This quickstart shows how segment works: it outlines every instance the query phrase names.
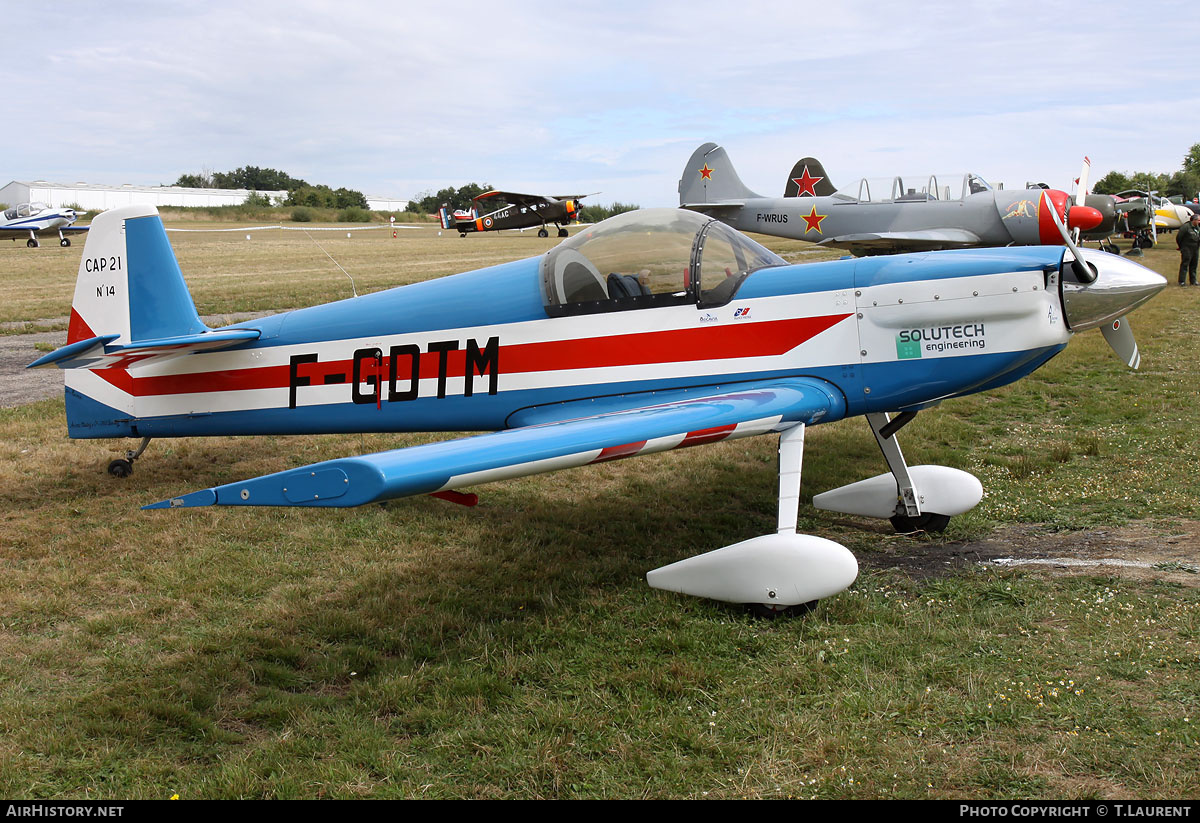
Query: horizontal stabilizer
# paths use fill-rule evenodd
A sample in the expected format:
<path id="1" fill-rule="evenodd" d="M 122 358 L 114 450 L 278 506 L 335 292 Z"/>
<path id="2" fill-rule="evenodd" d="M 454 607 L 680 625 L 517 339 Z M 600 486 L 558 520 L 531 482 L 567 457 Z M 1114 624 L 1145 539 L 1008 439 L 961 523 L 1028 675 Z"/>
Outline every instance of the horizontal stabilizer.
<path id="1" fill-rule="evenodd" d="M 106 344 L 118 339 L 119 335 L 114 334 L 93 337 L 68 344 L 52 352 L 45 355 L 31 363 L 25 368 L 35 368 L 55 366 L 61 369 L 74 368 L 86 368 L 91 364 L 103 358 L 105 354 L 104 348 Z"/>
<path id="2" fill-rule="evenodd" d="M 171 357 L 223 348 L 259 338 L 261 331 L 256 329 L 231 329 L 140 341 L 118 346 L 108 345 L 119 337 L 115 334 L 96 337 L 69 344 L 34 361 L 26 368 L 56 367 L 62 369 L 101 369 L 128 366 L 135 362 L 142 363 L 152 358 Z"/>
<path id="3" fill-rule="evenodd" d="M 363 456 L 338 459 L 200 491 L 145 507 L 154 508 L 229 505 L 348 507 L 400 497 L 423 494 L 774 431 L 794 423 L 839 419 L 845 412 L 845 400 L 834 386 L 815 378 L 786 378 L 723 388 L 713 394 L 564 421 L 523 427 Z"/>

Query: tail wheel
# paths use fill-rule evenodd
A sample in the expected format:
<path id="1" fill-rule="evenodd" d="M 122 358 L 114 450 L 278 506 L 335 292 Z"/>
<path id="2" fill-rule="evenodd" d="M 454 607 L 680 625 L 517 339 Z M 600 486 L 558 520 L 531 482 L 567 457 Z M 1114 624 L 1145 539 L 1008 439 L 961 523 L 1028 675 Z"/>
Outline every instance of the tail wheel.
<path id="1" fill-rule="evenodd" d="M 114 477 L 124 478 L 130 476 L 133 470 L 133 465 L 131 461 L 123 459 L 117 459 L 110 462 L 107 468 L 107 472 Z"/>

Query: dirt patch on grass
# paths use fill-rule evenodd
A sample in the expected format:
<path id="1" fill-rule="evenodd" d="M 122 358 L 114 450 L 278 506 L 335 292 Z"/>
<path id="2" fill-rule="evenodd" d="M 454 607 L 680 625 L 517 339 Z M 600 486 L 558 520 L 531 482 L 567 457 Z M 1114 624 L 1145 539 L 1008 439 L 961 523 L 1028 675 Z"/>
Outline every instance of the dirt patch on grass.
<path id="1" fill-rule="evenodd" d="M 900 536 L 889 541 L 876 552 L 861 553 L 858 560 L 866 568 L 897 569 L 921 580 L 959 572 L 968 566 L 982 566 L 990 568 L 1020 568 L 1052 575 L 1100 575 L 1142 580 L 1165 580 L 1192 587 L 1200 586 L 1200 522 L 1186 521 L 1170 524 L 1139 522 L 1116 528 L 1069 532 L 1054 532 L 1027 525 L 1007 527 L 982 540 L 965 542 L 945 542 Z"/>

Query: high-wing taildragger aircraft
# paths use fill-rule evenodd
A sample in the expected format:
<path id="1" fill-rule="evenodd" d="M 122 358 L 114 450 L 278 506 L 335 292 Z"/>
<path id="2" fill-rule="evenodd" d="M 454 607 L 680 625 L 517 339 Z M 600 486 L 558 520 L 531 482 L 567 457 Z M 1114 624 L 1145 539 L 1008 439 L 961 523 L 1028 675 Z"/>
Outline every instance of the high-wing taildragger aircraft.
<path id="1" fill-rule="evenodd" d="M 47 232 L 54 232 L 58 234 L 60 245 L 66 247 L 72 245 L 64 233 L 88 232 L 88 227 L 78 227 L 72 226 L 78 216 L 74 209 L 68 208 L 52 209 L 44 203 L 35 203 L 20 204 L 5 210 L 0 215 L 0 235 L 16 235 L 27 236 L 27 246 L 31 248 L 39 247 L 38 235 Z"/>
<path id="2" fill-rule="evenodd" d="M 577 219 L 581 207 L 578 201 L 590 195 L 563 195 L 549 196 L 525 194 L 492 190 L 475 197 L 474 202 L 481 203 L 489 200 L 506 203 L 503 207 L 480 217 L 474 207 L 468 211 L 455 210 L 452 214 L 445 205 L 438 211 L 442 228 L 457 230 L 462 238 L 471 232 L 496 231 L 506 229 L 518 229 L 539 226 L 538 237 L 549 237 L 546 223 L 554 223 L 558 229 L 558 237 L 568 237 L 566 226 Z"/>
<path id="3" fill-rule="evenodd" d="M 784 197 L 766 197 L 749 190 L 738 177 L 723 147 L 707 142 L 694 151 L 678 184 L 680 206 L 714 216 L 738 229 L 803 240 L 846 249 L 857 255 L 988 246 L 1056 244 L 1061 242 L 1055 220 L 1086 230 L 1100 224 L 1104 216 L 1089 206 L 1069 206 L 1066 192 L 1055 190 L 993 190 L 979 175 L 925 175 L 916 179 L 897 177 L 881 182 L 865 179 L 849 190 L 835 190 L 821 164 L 812 157 L 798 161 L 788 178 Z"/>
<path id="4" fill-rule="evenodd" d="M 657 568 L 646 576 L 653 587 L 780 612 L 838 593 L 854 582 L 858 564 L 847 548 L 824 538 L 796 533 L 805 427 L 862 415 L 876 436 L 889 472 L 813 496 L 817 508 L 890 519 L 898 530 L 939 529 L 980 501 L 983 489 L 975 476 L 947 466 L 907 466 L 896 434 L 913 416 L 943 400 L 1004 385 L 1032 372 L 1063 349 L 1074 333 L 1099 327 L 1123 361 L 1136 368 L 1140 357 L 1124 316 L 1165 286 L 1164 278 L 1123 257 L 1056 246 L 955 251 L 793 265 L 717 220 L 687 210 L 632 211 L 591 226 L 541 256 L 212 330 L 200 322 L 156 211 L 150 207 L 125 207 L 96 217 L 84 251 L 65 346 L 30 365 L 63 368 L 69 435 L 82 438 L 164 437 L 381 431 L 487 430 L 491 433 L 329 461 L 184 494 L 147 507 L 240 506 L 345 507 L 424 493 L 467 502 L 459 487 L 755 435 L 780 435 L 777 531 Z"/>

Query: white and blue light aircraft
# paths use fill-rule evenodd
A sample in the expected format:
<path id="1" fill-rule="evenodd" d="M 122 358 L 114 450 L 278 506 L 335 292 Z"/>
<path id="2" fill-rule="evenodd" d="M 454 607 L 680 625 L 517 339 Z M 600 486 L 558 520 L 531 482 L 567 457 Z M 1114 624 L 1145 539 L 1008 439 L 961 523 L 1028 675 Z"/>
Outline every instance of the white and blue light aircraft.
<path id="1" fill-rule="evenodd" d="M 78 217 L 76 210 L 69 208 L 61 208 L 53 209 L 43 203 L 34 202 L 17 205 L 0 212 L 0 236 L 11 235 L 28 235 L 27 246 L 31 248 L 39 248 L 38 234 L 53 232 L 58 234 L 60 246 L 69 247 L 71 243 L 66 233 L 88 232 L 88 227 L 78 227 L 72 226 Z"/>
<path id="2" fill-rule="evenodd" d="M 80 267 L 66 346 L 30 365 L 65 369 L 68 430 L 74 438 L 142 438 L 141 448 L 109 467 L 124 475 L 152 437 L 406 431 L 488 431 L 480 435 L 329 461 L 188 493 L 146 507 L 157 509 L 220 506 L 344 507 L 427 493 L 470 504 L 475 497 L 456 490 L 503 479 L 756 435 L 780 436 L 777 531 L 673 563 L 646 574 L 650 586 L 782 613 L 843 591 L 857 576 L 856 558 L 839 543 L 796 531 L 806 427 L 863 415 L 881 447 L 889 472 L 814 496 L 817 508 L 892 520 L 897 530 L 938 530 L 980 501 L 983 487 L 973 475 L 946 466 L 907 466 L 896 433 L 916 414 L 950 398 L 1002 386 L 1029 374 L 1064 349 L 1073 333 L 1100 327 L 1123 361 L 1136 368 L 1140 357 L 1124 316 L 1164 287 L 1164 278 L 1122 257 L 1075 249 L 1062 229 L 1067 246 L 960 250 L 793 265 L 723 223 L 693 211 L 668 209 L 628 212 L 592 226 L 537 257 L 216 329 L 201 323 L 155 209 L 136 205 L 100 214 L 93 223 Z"/>

